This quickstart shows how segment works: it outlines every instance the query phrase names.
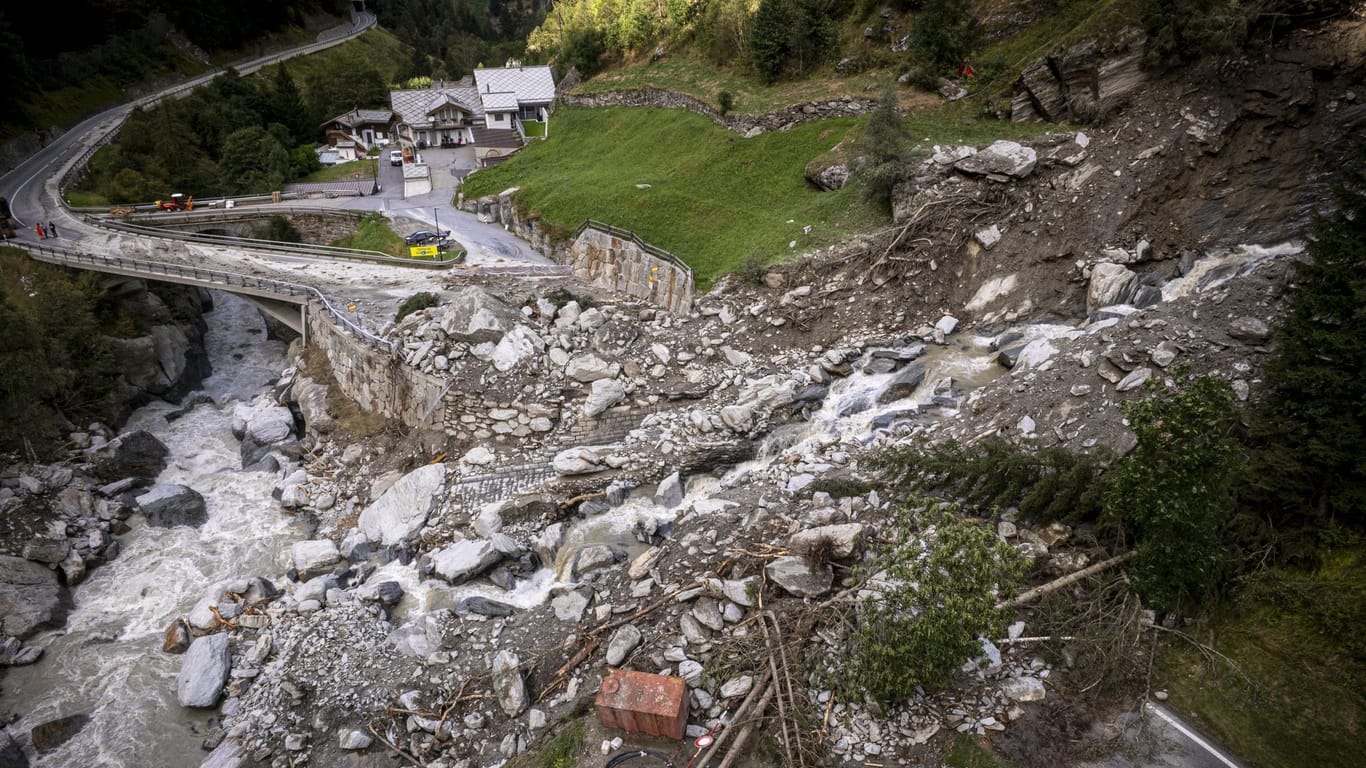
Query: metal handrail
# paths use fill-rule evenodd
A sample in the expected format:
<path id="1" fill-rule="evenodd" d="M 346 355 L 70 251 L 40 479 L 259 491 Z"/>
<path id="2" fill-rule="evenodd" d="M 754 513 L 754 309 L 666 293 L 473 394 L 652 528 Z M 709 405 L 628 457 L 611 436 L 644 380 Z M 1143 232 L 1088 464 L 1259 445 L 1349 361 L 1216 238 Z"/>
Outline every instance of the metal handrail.
<path id="1" fill-rule="evenodd" d="M 184 265 L 92 253 L 15 240 L 7 245 L 26 250 L 33 258 L 51 263 L 77 265 L 104 266 L 137 273 L 165 277 L 180 277 L 185 279 L 263 291 L 278 298 L 304 297 L 317 300 L 351 333 L 381 350 L 393 354 L 397 344 L 367 331 L 346 317 L 316 288 L 300 284 Z"/>
<path id="2" fill-rule="evenodd" d="M 585 220 L 576 230 L 574 234 L 575 238 L 579 237 L 584 231 L 591 228 L 602 232 L 629 240 L 646 252 L 671 263 L 686 271 L 689 280 L 693 280 L 693 269 L 674 254 L 644 241 L 632 230 L 627 230 L 605 223 L 590 219 Z"/>

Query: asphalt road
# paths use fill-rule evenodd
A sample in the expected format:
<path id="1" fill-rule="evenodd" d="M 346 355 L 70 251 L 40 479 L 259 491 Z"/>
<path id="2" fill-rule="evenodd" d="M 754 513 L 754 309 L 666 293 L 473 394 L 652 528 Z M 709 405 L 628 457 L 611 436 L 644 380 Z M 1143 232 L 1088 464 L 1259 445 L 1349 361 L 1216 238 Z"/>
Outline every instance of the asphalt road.
<path id="1" fill-rule="evenodd" d="M 1217 747 L 1194 727 L 1161 704 L 1150 702 L 1144 705 L 1143 713 L 1127 713 L 1118 717 L 1113 726 L 1122 732 L 1124 746 L 1113 754 L 1101 761 L 1081 764 L 1074 768 L 1243 768 L 1243 766 Z"/>
<path id="2" fill-rule="evenodd" d="M 21 225 L 20 238 L 36 240 L 37 236 L 33 229 L 34 223 L 56 222 L 62 237 L 71 240 L 81 240 L 89 231 L 61 207 L 58 201 L 56 186 L 57 176 L 68 162 L 98 139 L 106 131 L 95 129 L 113 127 L 121 117 L 137 106 L 205 84 L 224 71 L 215 71 L 169 88 L 153 96 L 106 110 L 81 122 L 18 166 L 0 177 L 0 194 L 10 201 L 12 215 Z M 357 36 L 375 24 L 375 17 L 369 13 L 356 14 L 349 32 L 343 35 L 334 34 L 330 31 L 322 33 L 319 40 L 285 51 L 234 64 L 239 72 L 248 73 L 267 65 L 347 39 Z"/>

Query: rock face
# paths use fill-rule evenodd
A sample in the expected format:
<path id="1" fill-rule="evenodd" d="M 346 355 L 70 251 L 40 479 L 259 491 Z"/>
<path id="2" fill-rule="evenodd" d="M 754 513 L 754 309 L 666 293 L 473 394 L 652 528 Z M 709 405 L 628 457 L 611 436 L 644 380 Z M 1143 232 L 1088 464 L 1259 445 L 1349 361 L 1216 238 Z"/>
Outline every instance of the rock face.
<path id="1" fill-rule="evenodd" d="M 171 527 L 181 525 L 197 527 L 204 524 L 207 520 L 206 504 L 203 496 L 193 489 L 186 486 L 175 484 L 159 484 L 137 498 L 138 505 L 147 518 L 149 525 L 156 527 Z"/>
<path id="2" fill-rule="evenodd" d="M 108 483 L 130 477 L 135 477 L 148 480 L 154 479 L 165 467 L 165 458 L 169 449 L 159 440 L 143 429 L 121 435 L 93 453 L 90 458 L 91 472 L 97 479 Z"/>
<path id="3" fill-rule="evenodd" d="M 230 668 L 229 637 L 225 632 L 201 637 L 194 640 L 185 654 L 177 680 L 177 696 L 181 705 L 187 707 L 205 708 L 215 706 L 219 699 Z"/>
<path id="4" fill-rule="evenodd" d="M 425 466 L 411 472 L 400 479 L 362 512 L 358 520 L 358 526 L 367 539 L 386 546 L 397 543 L 421 529 L 431 511 L 437 503 L 445 481 L 445 468 L 439 464 Z"/>
<path id="5" fill-rule="evenodd" d="M 1113 37 L 1105 48 L 1094 39 L 1081 42 L 1065 50 L 1039 59 L 1025 69 L 1016 85 L 1016 91 L 1011 107 L 1011 119 L 1016 122 L 1036 120 L 1089 122 L 1100 119 L 1119 107 L 1136 88 L 1144 82 L 1145 75 L 1141 67 L 1144 36 L 1138 29 L 1128 29 Z"/>
<path id="6" fill-rule="evenodd" d="M 60 586 L 55 572 L 37 563 L 11 556 L 0 555 L 0 625 L 6 635 L 22 638 L 29 636 L 39 627 L 65 621 L 65 606 L 64 591 Z"/>

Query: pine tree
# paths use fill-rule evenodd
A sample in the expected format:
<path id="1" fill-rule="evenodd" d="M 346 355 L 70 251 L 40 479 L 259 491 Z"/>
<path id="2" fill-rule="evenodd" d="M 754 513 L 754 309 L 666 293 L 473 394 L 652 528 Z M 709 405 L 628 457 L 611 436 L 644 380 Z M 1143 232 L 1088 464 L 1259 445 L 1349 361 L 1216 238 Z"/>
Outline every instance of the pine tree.
<path id="1" fill-rule="evenodd" d="M 762 0 L 753 17 L 749 47 L 752 63 L 765 82 L 777 81 L 782 72 L 789 52 L 794 22 L 794 16 L 789 0 Z"/>
<path id="2" fill-rule="evenodd" d="M 1274 352 L 1264 371 L 1268 390 L 1257 411 L 1252 430 L 1258 450 L 1257 497 L 1273 500 L 1281 522 L 1333 519 L 1359 528 L 1366 523 L 1366 387 L 1366 231 L 1366 146 L 1358 149 L 1356 170 L 1349 171 L 1335 193 L 1337 211 L 1315 218 L 1307 248 L 1308 260 L 1297 264 L 1284 318 L 1274 334 Z"/>

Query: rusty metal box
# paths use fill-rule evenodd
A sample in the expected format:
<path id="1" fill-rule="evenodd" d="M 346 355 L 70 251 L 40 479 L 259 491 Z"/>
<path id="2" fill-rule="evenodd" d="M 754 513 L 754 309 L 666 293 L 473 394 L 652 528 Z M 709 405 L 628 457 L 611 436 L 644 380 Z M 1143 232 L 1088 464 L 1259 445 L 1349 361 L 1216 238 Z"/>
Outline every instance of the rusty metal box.
<path id="1" fill-rule="evenodd" d="M 680 677 L 653 674 L 630 670 L 617 669 L 612 671 L 602 683 L 595 702 L 600 721 L 606 727 L 674 739 L 683 739 L 688 717 L 688 695 L 686 682 Z"/>

